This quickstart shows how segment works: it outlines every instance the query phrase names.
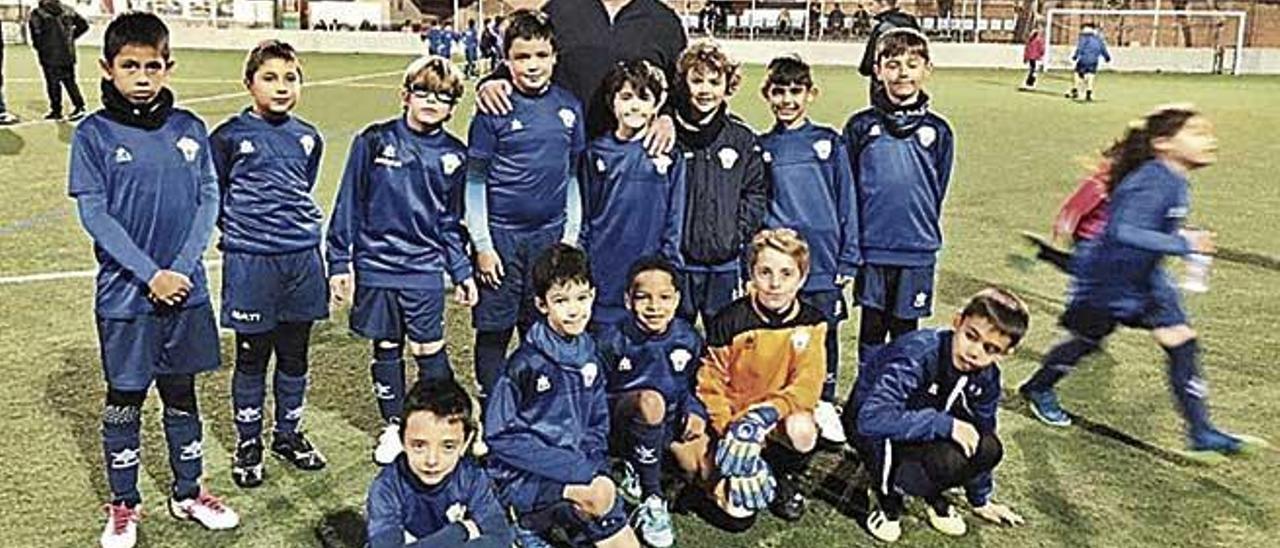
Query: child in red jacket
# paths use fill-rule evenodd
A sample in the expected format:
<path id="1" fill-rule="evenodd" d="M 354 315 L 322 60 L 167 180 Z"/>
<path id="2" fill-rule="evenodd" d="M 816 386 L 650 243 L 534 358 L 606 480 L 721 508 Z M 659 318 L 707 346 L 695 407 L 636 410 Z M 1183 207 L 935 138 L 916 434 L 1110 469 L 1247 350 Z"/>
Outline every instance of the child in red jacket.
<path id="1" fill-rule="evenodd" d="M 1045 45 L 1043 37 L 1039 29 L 1033 29 L 1030 34 L 1024 47 L 1023 57 L 1024 63 L 1028 64 L 1029 70 L 1024 82 L 1020 89 L 1025 90 L 1031 90 L 1035 89 L 1037 74 L 1040 62 L 1043 58 L 1045 51 Z"/>

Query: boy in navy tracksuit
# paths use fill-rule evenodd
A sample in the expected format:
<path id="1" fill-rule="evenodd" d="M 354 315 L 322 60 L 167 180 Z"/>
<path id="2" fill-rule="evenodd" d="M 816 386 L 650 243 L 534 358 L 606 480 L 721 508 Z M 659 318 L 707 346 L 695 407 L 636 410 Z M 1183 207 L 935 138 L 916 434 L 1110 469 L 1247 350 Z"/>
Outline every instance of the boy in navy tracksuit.
<path id="1" fill-rule="evenodd" d="M 545 14 L 523 10 L 512 13 L 504 40 L 515 92 L 511 97 L 513 108 L 507 115 L 475 114 L 470 125 L 468 145 L 469 162 L 466 179 L 466 224 L 471 236 L 480 286 L 480 300 L 473 313 L 476 376 L 483 398 L 504 367 L 508 345 L 514 328 L 525 334 L 536 318 L 529 269 L 535 258 L 557 241 L 576 244 L 581 223 L 581 196 L 576 174 L 579 158 L 586 148 L 582 105 L 572 94 L 550 82 L 557 54 L 552 28 Z"/>
<path id="2" fill-rule="evenodd" d="M 1068 426 L 1072 419 L 1061 408 L 1053 388 L 1087 356 L 1096 351 L 1119 324 L 1147 329 L 1168 357 L 1169 388 L 1186 423 L 1187 442 L 1192 457 L 1212 461 L 1267 443 L 1257 438 L 1222 432 L 1211 423 L 1207 403 L 1208 387 L 1198 364 L 1198 336 L 1190 326 L 1178 294 L 1161 265 L 1165 255 L 1211 254 L 1215 249 L 1210 232 L 1182 228 L 1190 206 L 1188 172 L 1216 162 L 1217 141 L 1210 121 L 1189 105 L 1172 105 L 1159 109 L 1128 130 L 1124 138 L 1116 143 L 1108 177 L 1108 220 L 1100 237 L 1077 244 L 1070 270 L 1074 277 L 1067 308 L 1059 321 L 1070 335 L 1047 353 L 1039 370 L 1019 388 L 1035 415 L 1049 425 Z"/>
<path id="3" fill-rule="evenodd" d="M 574 544 L 615 547 L 638 546 L 613 483 L 606 474 L 609 427 L 609 413 L 604 376 L 594 340 L 585 331 L 589 323 L 594 293 L 587 257 L 582 251 L 559 242 L 538 257 L 532 266 L 532 282 L 538 310 L 545 318 L 532 325 L 492 388 L 486 404 L 484 439 L 489 449 L 488 464 L 502 502 L 513 509 L 518 521 L 517 537 L 522 547 L 541 546 L 541 536 L 554 526 L 564 529 Z"/>
<path id="4" fill-rule="evenodd" d="M 290 114 L 298 101 L 302 80 L 301 64 L 291 45 L 269 39 L 255 47 L 246 58 L 245 82 L 254 104 L 221 124 L 210 137 L 221 194 L 220 230 L 223 262 L 221 325 L 236 331 L 236 360 L 232 383 L 232 401 L 238 438 L 231 476 L 240 487 L 255 487 L 263 482 L 262 418 L 267 366 L 273 351 L 278 361 L 273 383 L 276 405 L 271 450 L 301 470 L 323 469 L 327 461 L 298 428 L 302 416 L 307 382 L 309 337 L 313 322 L 328 317 L 328 292 L 320 249 L 322 212 L 310 194 L 317 180 L 324 140 L 314 126 Z"/>
<path id="5" fill-rule="evenodd" d="M 95 314 L 107 391 L 102 420 L 103 453 L 111 497 L 101 543 L 106 548 L 135 546 L 141 499 L 137 484 L 141 445 L 141 409 L 150 386 L 155 383 L 164 404 L 163 422 L 173 480 L 167 508 L 176 518 L 196 521 L 209 529 L 230 529 L 239 524 L 238 515 L 201 487 L 203 434 L 195 390 L 195 375 L 220 366 L 218 336 L 201 259 L 218 215 L 218 188 L 205 124 L 191 112 L 173 107 L 175 97 L 166 87 L 170 67 L 168 29 L 152 14 L 133 12 L 116 17 L 106 29 L 102 62 L 105 76 L 101 86 L 104 108 L 85 119 L 76 129 L 71 148 L 68 193 L 75 198 L 82 224 L 93 240 L 99 268 L 96 285 Z"/>
<path id="6" fill-rule="evenodd" d="M 810 248 L 810 273 L 799 297 L 825 314 L 828 324 L 825 341 L 827 366 L 821 399 L 814 413 L 822 437 L 833 443 L 846 443 L 846 437 L 834 405 L 839 363 L 839 323 L 848 316 L 843 289 L 855 276 L 862 260 L 859 245 L 858 205 L 845 143 L 834 129 L 812 123 L 807 116 L 807 107 L 817 96 L 809 65 L 797 56 L 775 58 L 769 65 L 762 93 L 775 115 L 776 125 L 760 138 L 766 164 L 770 171 L 773 189 L 764 223 L 767 228 L 790 228 L 798 231 Z"/>
<path id="7" fill-rule="evenodd" d="M 677 63 L 679 79 L 675 86 L 677 146 L 684 156 L 687 193 L 681 241 L 682 303 L 679 315 L 694 324 L 700 317 L 704 326 L 740 293 L 743 275 L 741 261 L 746 245 L 760 228 L 768 201 L 769 181 L 762 157 L 762 151 L 754 131 L 727 111 L 727 99 L 737 91 L 741 80 L 741 70 L 715 42 L 705 40 L 692 43 L 681 55 Z"/>
<path id="8" fill-rule="evenodd" d="M 1079 97 L 1078 91 L 1082 86 L 1085 90 L 1085 101 L 1093 101 L 1093 90 L 1100 59 L 1110 64 L 1111 57 L 1105 42 L 1097 27 L 1094 23 L 1084 23 L 1081 29 L 1076 46 L 1071 58 L 1075 61 L 1073 87 L 1066 93 L 1066 97 L 1074 100 Z"/>
<path id="9" fill-rule="evenodd" d="M 478 71 L 476 65 L 479 55 L 479 43 L 480 37 L 474 19 L 469 19 L 467 29 L 461 34 L 461 38 L 464 48 L 464 55 L 465 59 L 464 74 L 468 79 L 473 78 L 478 76 Z"/>
<path id="10" fill-rule="evenodd" d="M 860 240 L 863 264 L 855 283 L 856 300 L 863 307 L 859 335 L 859 362 L 888 337 L 895 338 L 918 327 L 918 320 L 931 314 L 936 255 L 942 244 L 940 219 L 953 163 L 953 133 L 947 121 L 928 109 L 929 98 L 920 87 L 931 72 L 928 38 L 913 29 L 894 29 L 880 37 L 876 69 L 878 78 L 885 84 L 883 93 L 873 96 L 873 105 L 854 114 L 843 128 L 859 202 Z"/>
<path id="11" fill-rule="evenodd" d="M 421 380 L 453 377 L 444 346 L 445 274 L 455 283 L 455 299 L 468 307 L 475 302 L 476 290 L 460 224 L 463 180 L 467 154 L 463 144 L 443 128 L 463 90 L 460 76 L 449 62 L 441 57 L 422 57 L 409 64 L 401 93 L 405 113 L 398 118 L 370 125 L 354 138 L 338 193 L 327 237 L 327 253 L 331 290 L 336 305 L 349 301 L 354 269 L 355 295 L 349 323 L 354 332 L 373 341 L 372 379 L 380 413 L 386 424 L 373 454 L 375 462 L 388 465 L 401 451 L 399 421 L 405 388 L 403 352 L 406 337 Z"/>
<path id="12" fill-rule="evenodd" d="M 453 379 L 415 384 L 406 396 L 401 420 L 404 451 L 392 464 L 381 469 L 370 486 L 366 504 L 368 543 L 369 548 L 454 548 L 510 548 L 514 539 L 504 509 L 495 496 L 492 482 L 486 472 L 468 453 L 476 428 L 470 397 Z"/>
<path id="13" fill-rule="evenodd" d="M 680 235 L 685 196 L 684 165 L 676 152 L 651 157 L 645 149 L 644 139 L 666 95 L 664 78 L 659 70 L 642 60 L 623 62 L 613 68 L 604 82 L 606 101 L 614 111 L 615 129 L 591 142 L 583 168 L 585 212 L 581 240 L 591 260 L 593 278 L 599 283 L 591 322 L 597 326 L 619 323 L 627 318 L 624 299 L 628 271 L 636 257 L 660 254 L 673 261 L 679 261 Z"/>
<path id="14" fill-rule="evenodd" d="M 880 508 L 868 516 L 866 524 L 873 537 L 892 543 L 900 537 L 904 495 L 920 496 L 927 502 L 926 515 L 932 527 L 950 536 L 963 535 L 967 528 L 963 519 L 942 495 L 945 490 L 963 485 L 968 501 L 977 515 L 994 523 L 1021 524 L 1022 518 L 1007 507 L 993 502 L 993 470 L 1003 457 L 1003 449 L 996 432 L 997 407 L 1001 396 L 1000 372 L 995 360 L 1009 356 L 1028 329 L 1029 313 L 1020 299 L 1007 291 L 992 288 L 978 292 L 952 320 L 952 329 L 923 329 L 906 335 L 879 349 L 864 362 L 845 408 L 845 425 L 872 478 Z"/>
<path id="15" fill-rule="evenodd" d="M 622 322 L 607 326 L 597 337 L 607 383 L 612 421 L 612 450 L 623 457 L 628 465 L 627 477 L 622 486 L 625 493 L 641 500 L 634 519 L 635 526 L 647 545 L 662 548 L 672 545 L 674 536 L 670 514 L 661 489 L 661 476 L 666 455 L 669 450 L 679 470 L 694 479 L 704 479 L 703 463 L 709 443 L 707 433 L 708 413 L 696 394 L 696 379 L 703 347 L 702 338 L 690 323 L 675 316 L 680 300 L 678 270 L 665 258 L 650 256 L 638 259 L 625 277 L 625 300 L 628 313 Z"/>

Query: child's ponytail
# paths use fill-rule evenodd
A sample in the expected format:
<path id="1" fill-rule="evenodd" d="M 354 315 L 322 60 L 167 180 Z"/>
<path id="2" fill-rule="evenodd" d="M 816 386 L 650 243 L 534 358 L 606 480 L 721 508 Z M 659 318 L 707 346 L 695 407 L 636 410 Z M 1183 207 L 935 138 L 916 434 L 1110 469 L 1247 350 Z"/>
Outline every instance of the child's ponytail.
<path id="1" fill-rule="evenodd" d="M 1173 136 L 1180 131 L 1187 121 L 1200 114 L 1193 105 L 1185 104 L 1159 107 L 1144 118 L 1131 122 L 1124 136 L 1104 151 L 1104 156 L 1111 164 L 1106 193 L 1110 194 L 1131 173 L 1144 163 L 1154 157 L 1154 150 L 1152 143 L 1155 139 Z"/>

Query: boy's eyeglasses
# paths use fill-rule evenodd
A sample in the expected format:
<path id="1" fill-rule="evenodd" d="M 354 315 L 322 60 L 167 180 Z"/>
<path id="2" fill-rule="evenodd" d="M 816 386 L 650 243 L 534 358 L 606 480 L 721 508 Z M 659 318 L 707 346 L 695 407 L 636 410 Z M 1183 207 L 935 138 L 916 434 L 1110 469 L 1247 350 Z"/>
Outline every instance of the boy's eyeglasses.
<path id="1" fill-rule="evenodd" d="M 420 84 L 412 84 L 407 89 L 408 93 L 415 98 L 450 105 L 455 105 L 458 101 L 458 97 L 447 93 L 442 93 L 428 88 Z"/>

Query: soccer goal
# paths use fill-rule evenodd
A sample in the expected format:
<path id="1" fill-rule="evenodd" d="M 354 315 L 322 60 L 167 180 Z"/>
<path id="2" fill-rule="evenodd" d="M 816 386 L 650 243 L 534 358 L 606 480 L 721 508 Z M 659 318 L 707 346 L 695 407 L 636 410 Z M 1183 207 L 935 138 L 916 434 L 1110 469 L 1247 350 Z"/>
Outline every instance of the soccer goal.
<path id="1" fill-rule="evenodd" d="M 1047 11 L 1044 30 L 1046 46 L 1045 70 L 1071 67 L 1070 57 L 1081 24 L 1094 23 L 1107 41 L 1117 67 L 1124 70 L 1240 74 L 1246 27 L 1246 11 L 1144 9 L 1134 10 L 1053 8 Z"/>

